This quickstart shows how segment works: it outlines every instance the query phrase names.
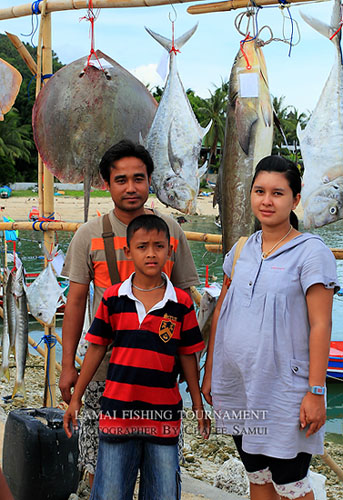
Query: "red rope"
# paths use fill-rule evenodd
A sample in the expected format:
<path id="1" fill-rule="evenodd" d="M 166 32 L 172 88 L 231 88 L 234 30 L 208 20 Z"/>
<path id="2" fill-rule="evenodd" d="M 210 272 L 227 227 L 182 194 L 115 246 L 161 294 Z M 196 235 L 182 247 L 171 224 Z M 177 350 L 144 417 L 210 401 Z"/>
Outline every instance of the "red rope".
<path id="1" fill-rule="evenodd" d="M 176 49 L 175 45 L 174 44 L 174 21 L 172 21 L 172 47 L 170 51 L 169 52 L 169 53 L 173 52 L 176 56 L 178 52 L 179 54 L 180 52 L 180 50 Z"/>
<path id="2" fill-rule="evenodd" d="M 340 26 L 336 31 L 330 38 L 331 41 L 339 32 L 342 28 L 343 23 L 343 19 L 340 23 Z"/>
<path id="3" fill-rule="evenodd" d="M 246 69 L 250 70 L 252 68 L 249 62 L 249 60 L 243 48 L 245 42 L 249 40 L 247 39 L 250 38 L 250 32 L 246 35 L 245 39 L 240 42 L 240 49 L 245 60 L 247 64 Z"/>
<path id="4" fill-rule="evenodd" d="M 90 53 L 87 59 L 87 63 L 84 69 L 84 70 L 90 66 L 90 60 L 92 56 L 93 54 L 97 60 L 102 71 L 104 72 L 104 70 L 96 53 L 94 47 L 94 39 L 95 41 L 94 32 L 94 24 L 97 18 L 97 16 L 94 12 L 93 5 L 93 0 L 89 0 L 87 15 L 81 18 L 80 21 L 84 19 L 90 22 L 90 28 L 91 48 Z"/>

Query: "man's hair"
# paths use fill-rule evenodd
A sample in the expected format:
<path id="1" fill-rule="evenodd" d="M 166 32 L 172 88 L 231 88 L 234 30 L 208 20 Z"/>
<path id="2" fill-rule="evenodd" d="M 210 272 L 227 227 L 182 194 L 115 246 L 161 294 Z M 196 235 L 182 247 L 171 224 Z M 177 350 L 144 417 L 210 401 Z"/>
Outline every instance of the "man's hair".
<path id="1" fill-rule="evenodd" d="M 125 157 L 135 157 L 141 160 L 145 164 L 147 171 L 148 178 L 152 173 L 154 168 L 153 161 L 149 153 L 142 145 L 134 143 L 130 140 L 122 140 L 114 145 L 106 151 L 101 160 L 99 166 L 99 170 L 102 177 L 106 182 L 110 183 L 110 176 L 111 170 L 115 167 L 114 163 L 119 160 Z"/>
<path id="2" fill-rule="evenodd" d="M 167 238 L 169 245 L 170 241 L 170 234 L 168 226 L 164 220 L 160 217 L 156 215 L 152 214 L 144 214 L 137 217 L 131 221 L 127 227 L 126 235 L 127 241 L 127 246 L 130 247 L 130 243 L 133 236 L 136 231 L 140 229 L 144 229 L 148 232 L 155 230 L 159 233 L 161 232 L 164 233 Z"/>

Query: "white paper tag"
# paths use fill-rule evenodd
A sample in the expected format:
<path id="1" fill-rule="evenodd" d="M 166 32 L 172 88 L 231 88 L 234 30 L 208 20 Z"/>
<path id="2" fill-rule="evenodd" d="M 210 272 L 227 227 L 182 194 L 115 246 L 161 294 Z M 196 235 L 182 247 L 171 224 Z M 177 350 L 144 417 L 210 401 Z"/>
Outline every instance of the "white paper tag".
<path id="1" fill-rule="evenodd" d="M 221 293 L 221 289 L 218 284 L 214 283 L 208 287 L 204 287 L 203 290 L 207 292 L 210 295 L 215 298 L 219 297 L 220 293 Z"/>
<path id="2" fill-rule="evenodd" d="M 99 60 L 95 58 L 93 60 L 93 58 L 89 60 L 89 65 L 93 66 L 100 70 L 102 69 L 109 68 L 113 67 L 113 65 L 109 62 L 103 58 L 100 58 Z"/>
<path id="3" fill-rule="evenodd" d="M 259 97 L 259 77 L 258 73 L 254 72 L 250 72 L 248 73 L 242 73 L 239 75 L 240 81 L 240 97 L 248 97 L 246 98 L 255 97 Z"/>

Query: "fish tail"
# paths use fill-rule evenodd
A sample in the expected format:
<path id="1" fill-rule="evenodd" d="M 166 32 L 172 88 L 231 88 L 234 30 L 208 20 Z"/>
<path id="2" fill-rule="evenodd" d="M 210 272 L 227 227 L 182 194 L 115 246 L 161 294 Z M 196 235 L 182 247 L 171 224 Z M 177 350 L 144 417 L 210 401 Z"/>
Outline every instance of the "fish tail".
<path id="1" fill-rule="evenodd" d="M 5 377 L 9 383 L 10 379 L 10 375 L 9 368 L 8 366 L 6 367 L 0 367 L 0 375 L 1 377 Z"/>
<path id="2" fill-rule="evenodd" d="M 11 398 L 13 399 L 17 393 L 19 393 L 23 395 L 25 400 L 26 398 L 26 392 L 24 380 L 23 380 L 20 382 L 16 381 L 15 384 Z"/>
<path id="3" fill-rule="evenodd" d="M 146 27 L 145 26 L 146 31 L 159 43 L 169 52 L 170 52 L 173 47 L 173 40 L 167 38 L 157 33 Z M 174 41 L 174 47 L 177 51 L 179 49 L 189 40 L 196 30 L 198 26 L 198 22 L 195 26 L 179 37 Z"/>
<path id="4" fill-rule="evenodd" d="M 340 52 L 341 54 L 341 49 L 340 45 L 341 35 L 340 25 L 341 21 L 341 13 L 340 0 L 335 0 L 332 13 L 330 24 L 328 24 L 320 20 L 306 14 L 300 11 L 301 16 L 307 24 L 308 24 L 314 29 L 325 37 L 331 40 Z"/>

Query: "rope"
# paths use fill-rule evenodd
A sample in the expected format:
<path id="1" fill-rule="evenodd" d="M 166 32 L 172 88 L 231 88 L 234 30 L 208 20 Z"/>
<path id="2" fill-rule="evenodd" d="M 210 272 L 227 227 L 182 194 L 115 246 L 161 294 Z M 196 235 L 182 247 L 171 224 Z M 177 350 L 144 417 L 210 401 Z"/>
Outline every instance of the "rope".
<path id="1" fill-rule="evenodd" d="M 34 346 L 33 347 L 37 350 L 38 347 L 41 343 L 43 341 L 47 347 L 48 350 L 47 355 L 47 365 L 46 369 L 48 385 L 50 396 L 50 400 L 52 404 L 52 400 L 53 401 L 51 389 L 49 377 L 50 354 L 51 349 L 56 345 L 57 341 L 57 339 L 55 335 L 50 334 L 48 335 L 43 335 L 43 336 L 39 342 Z"/>
<path id="2" fill-rule="evenodd" d="M 180 52 L 180 50 L 176 49 L 175 45 L 174 44 L 174 21 L 171 21 L 172 25 L 172 46 L 170 51 L 168 52 L 171 53 L 173 52 L 176 56 L 178 52 L 179 54 Z"/>
<path id="3" fill-rule="evenodd" d="M 90 61 L 93 54 L 97 60 L 99 65 L 101 69 L 104 73 L 106 76 L 106 73 L 100 62 L 99 58 L 98 58 L 94 48 L 94 43 L 95 39 L 94 34 L 94 24 L 97 19 L 99 15 L 100 10 L 98 9 L 96 13 L 94 13 L 93 4 L 93 0 L 89 0 L 88 10 L 86 16 L 85 16 L 79 19 L 81 20 L 79 21 L 86 20 L 90 22 L 90 32 L 91 44 L 91 48 L 87 61 L 86 65 L 83 70 L 80 76 L 82 76 L 86 69 L 91 65 Z"/>
<path id="4" fill-rule="evenodd" d="M 31 36 L 31 44 L 34 48 L 33 38 L 37 31 L 39 22 L 38 21 L 38 16 L 40 13 L 39 5 L 41 1 L 42 0 L 36 0 L 32 2 L 31 7 L 32 16 L 31 17 L 31 31 L 29 34 L 25 34 L 21 33 L 22 36 Z"/>

